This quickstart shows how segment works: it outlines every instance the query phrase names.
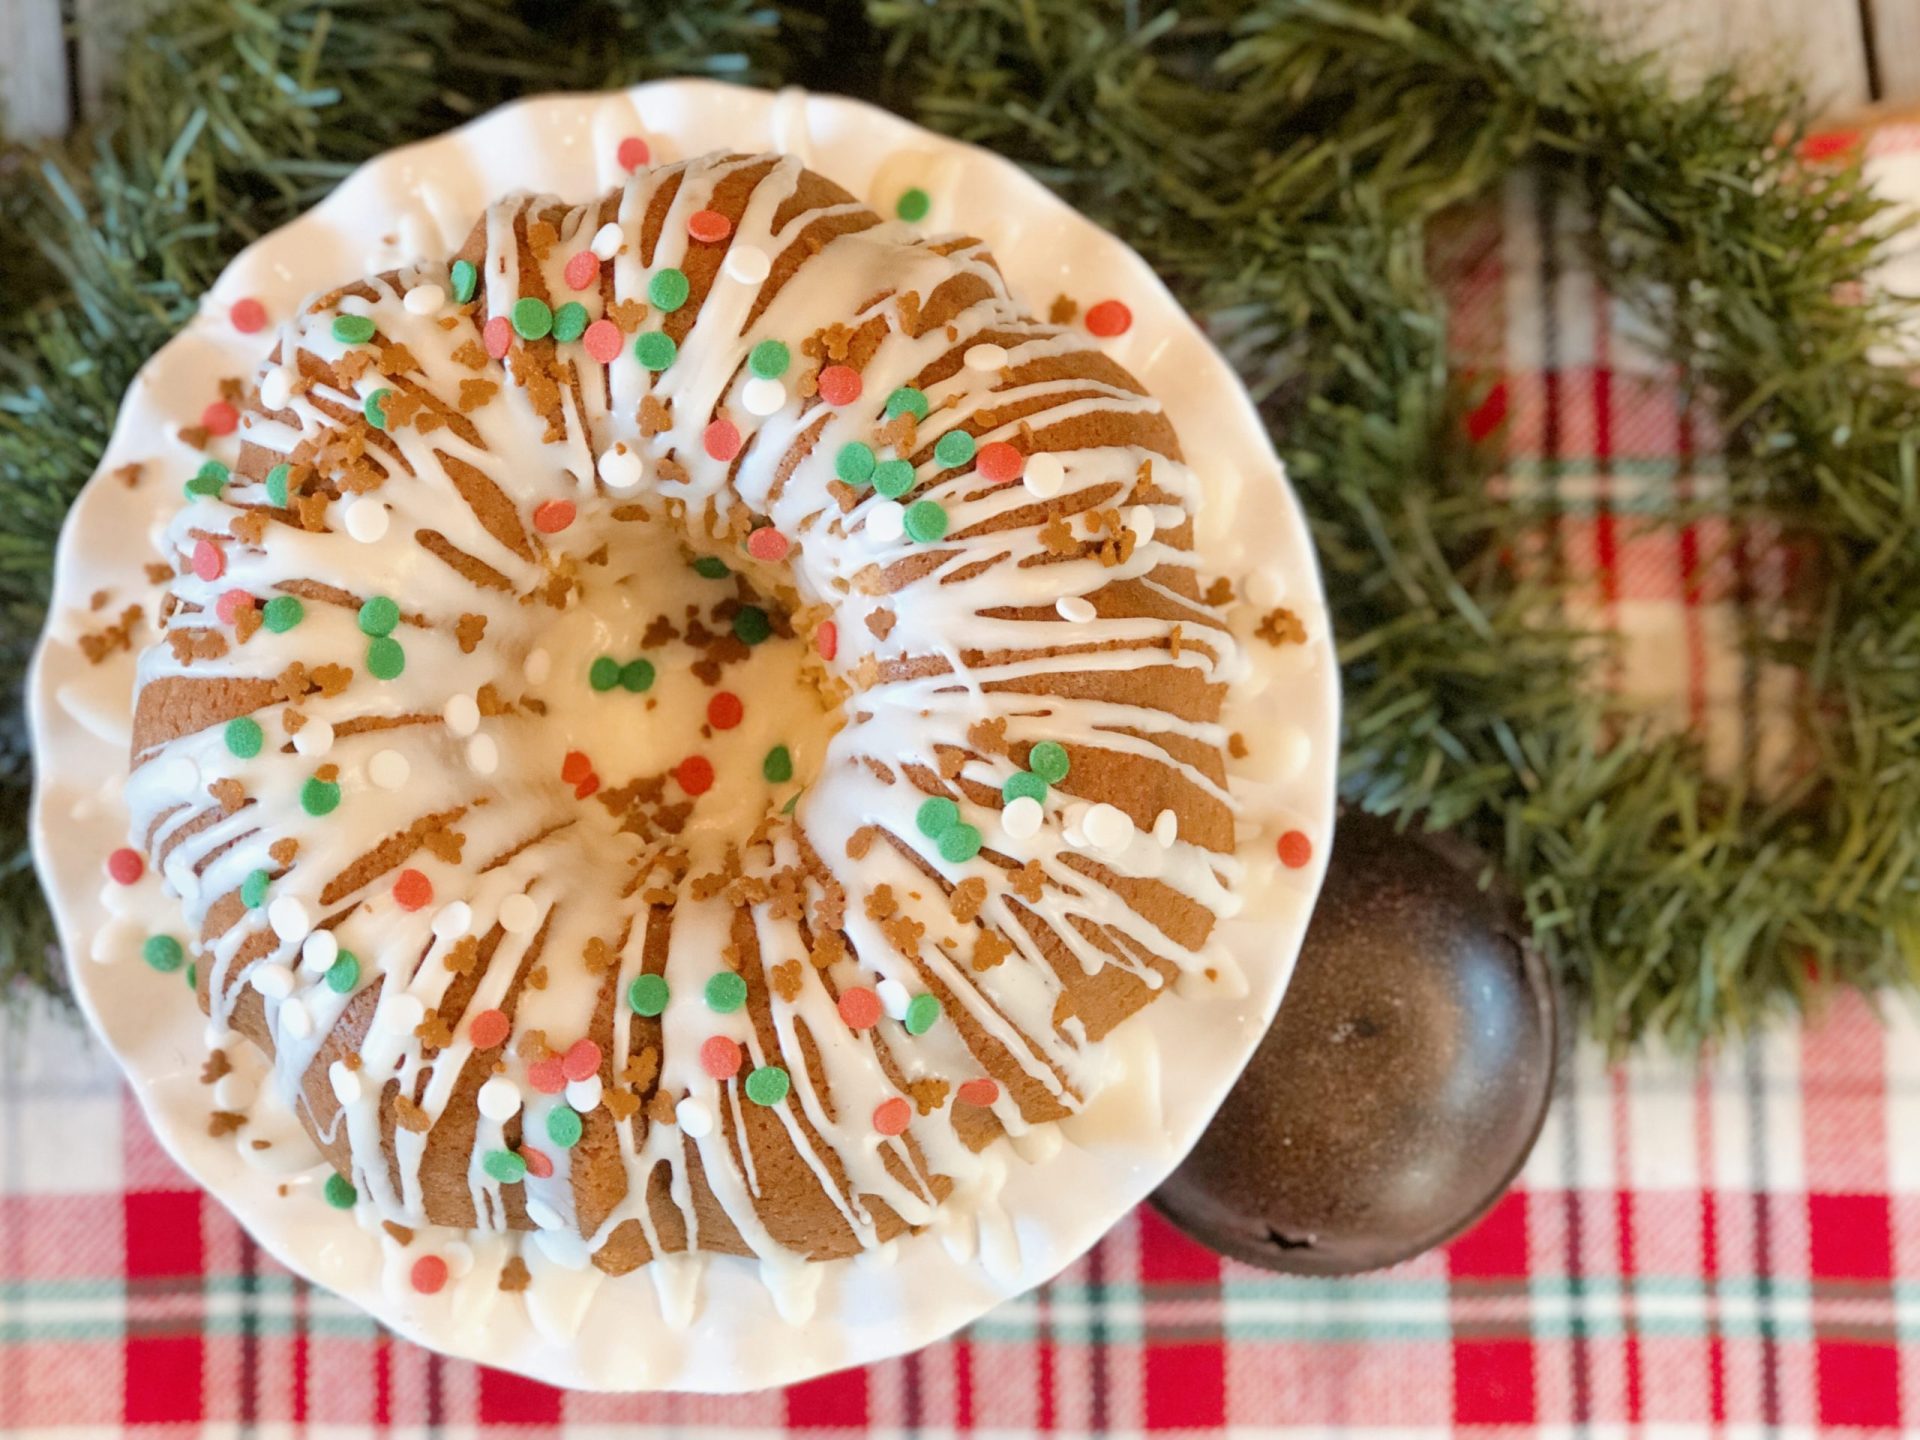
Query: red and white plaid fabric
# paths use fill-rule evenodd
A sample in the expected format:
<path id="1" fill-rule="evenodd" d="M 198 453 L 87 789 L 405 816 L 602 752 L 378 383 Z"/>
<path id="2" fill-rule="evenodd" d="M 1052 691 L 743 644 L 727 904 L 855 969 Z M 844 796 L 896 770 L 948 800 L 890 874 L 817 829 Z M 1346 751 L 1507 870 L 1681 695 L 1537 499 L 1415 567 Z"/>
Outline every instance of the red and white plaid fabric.
<path id="1" fill-rule="evenodd" d="M 72 1019 L 42 1008 L 0 1042 L 0 1435 L 72 1435 L 150 1426 L 275 1433 L 662 1434 L 1301 1432 L 1343 1428 L 1409 1437 L 1504 1427 L 1596 1436 L 1898 1431 L 1920 1416 L 1920 1022 L 1899 1003 L 1882 1020 L 1849 998 L 1820 1020 L 1693 1064 L 1650 1052 L 1614 1069 L 1582 1049 L 1522 1182 L 1471 1235 L 1395 1270 L 1348 1281 L 1289 1280 L 1218 1259 L 1142 1209 L 1055 1282 L 1000 1308 L 957 1338 L 900 1360 L 749 1398 L 573 1395 L 427 1353 L 283 1270 L 165 1159 L 110 1065 Z M 1594 613 L 1628 637 L 1615 683 L 1709 739 L 1716 763 L 1761 770 L 1774 760 L 1768 697 L 1785 679 L 1752 672 L 1732 645 L 1745 607 L 1784 584 L 1784 564 L 1760 536 L 1642 524 L 1718 483 L 1712 439 L 1577 261 L 1576 218 L 1518 185 L 1504 204 L 1444 238 L 1444 263 L 1459 276 L 1455 342 L 1463 363 L 1501 379 L 1471 425 L 1507 439 L 1507 479 L 1551 504 L 1556 562 L 1589 581 Z"/>

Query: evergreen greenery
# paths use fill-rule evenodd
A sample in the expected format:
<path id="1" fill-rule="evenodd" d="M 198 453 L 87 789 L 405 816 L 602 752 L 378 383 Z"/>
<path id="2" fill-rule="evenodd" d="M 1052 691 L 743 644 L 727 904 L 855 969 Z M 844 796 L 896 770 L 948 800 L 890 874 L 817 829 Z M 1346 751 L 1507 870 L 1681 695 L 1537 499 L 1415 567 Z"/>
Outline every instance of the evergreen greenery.
<path id="1" fill-rule="evenodd" d="M 812 0 L 590 0 L 564 7 L 509 0 L 182 0 L 153 9 L 130 39 L 108 114 L 55 149 L 9 152 L 0 171 L 0 451 L 0 681 L 15 693 L 50 589 L 49 554 L 63 511 L 104 444 L 119 393 L 236 249 L 309 205 L 358 161 L 521 94 L 688 73 L 853 92 L 1014 158 L 1143 252 L 1217 335 L 1262 403 L 1315 524 L 1339 628 L 1347 693 L 1346 792 L 1357 804 L 1477 839 L 1524 897 L 1541 940 L 1585 999 L 1592 1030 L 1615 1043 L 1653 1032 L 1692 1042 L 1803 1004 L 1830 983 L 1873 987 L 1913 978 L 1920 928 L 1920 398 L 1868 355 L 1904 317 L 1885 298 L 1855 294 L 1890 221 L 1850 166 L 1800 163 L 1805 106 L 1792 87 L 1719 79 L 1678 92 L 1653 59 L 1619 53 L 1549 0 Z M 1524 499 L 1491 492 L 1459 420 L 1474 398 L 1445 364 L 1443 301 L 1427 268 L 1427 230 L 1448 208 L 1486 195 L 1528 165 L 1590 206 L 1595 264 L 1611 286 L 1638 302 L 1720 424 L 1731 511 L 1776 520 L 1815 550 L 1807 599 L 1745 639 L 1756 657 L 1805 671 L 1805 768 L 1782 792 L 1707 773 L 1690 739 L 1645 732 L 1590 680 L 1605 643 L 1565 623 L 1549 578 L 1516 572 L 1509 545 L 1539 523 Z M 16 717 L 0 737 L 0 972 L 58 985 L 23 837 L 29 757 Z"/>

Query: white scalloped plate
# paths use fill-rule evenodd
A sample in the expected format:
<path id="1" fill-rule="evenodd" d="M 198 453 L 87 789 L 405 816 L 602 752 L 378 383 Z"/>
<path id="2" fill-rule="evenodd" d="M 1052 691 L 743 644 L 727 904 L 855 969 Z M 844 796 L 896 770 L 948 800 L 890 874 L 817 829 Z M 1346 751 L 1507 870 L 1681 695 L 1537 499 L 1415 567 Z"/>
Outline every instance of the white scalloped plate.
<path id="1" fill-rule="evenodd" d="M 733 1391 L 782 1384 L 921 1347 L 1059 1272 L 1156 1186 L 1195 1141 L 1272 1019 L 1302 938 L 1332 831 L 1339 687 L 1319 580 L 1304 521 L 1253 407 L 1226 364 L 1140 258 L 1006 161 L 846 98 L 669 80 L 618 93 L 544 98 L 508 106 L 437 139 L 394 151 L 363 166 L 312 211 L 245 250 L 223 273 L 194 321 L 146 365 L 127 395 L 106 457 L 69 515 L 59 544 L 54 603 L 29 686 L 38 775 L 32 842 L 83 1009 L 120 1062 L 165 1148 L 285 1265 L 360 1304 L 395 1331 L 447 1353 L 581 1388 Z M 924 228 L 982 234 L 1029 307 L 1058 295 L 1126 300 L 1135 322 L 1110 348 L 1164 403 L 1207 490 L 1198 546 L 1209 573 L 1262 574 L 1263 594 L 1303 617 L 1306 646 L 1252 646 L 1255 669 L 1228 719 L 1254 742 L 1233 781 L 1246 806 L 1247 910 L 1220 930 L 1249 980 L 1240 999 L 1168 999 L 1127 1024 L 1118 1040 L 1127 1070 L 1044 1164 L 1011 1163 L 1003 1204 L 1013 1226 L 977 1259 L 957 1260 L 932 1233 L 895 1244 L 892 1256 L 825 1265 L 814 1317 L 801 1325 L 782 1320 L 756 1266 L 724 1257 L 705 1264 L 703 1299 L 690 1327 L 670 1327 L 645 1271 L 593 1290 L 572 1343 L 544 1340 L 521 1303 L 448 1290 L 429 1298 L 383 1281 L 382 1236 L 319 1202 L 317 1154 L 291 1126 L 268 1156 L 208 1135 L 209 1091 L 199 1083 L 204 1027 L 184 985 L 161 988 L 137 956 L 142 914 L 109 916 L 102 864 L 128 828 L 122 798 L 133 665 L 127 654 L 89 666 L 75 642 L 102 622 L 89 597 L 111 588 L 109 614 L 132 599 L 153 603 L 141 570 L 178 487 L 153 480 L 130 489 L 109 473 L 128 462 L 155 461 L 171 475 L 194 454 L 176 436 L 210 397 L 210 376 L 251 374 L 272 334 L 239 335 L 226 319 L 233 301 L 251 294 L 278 315 L 315 290 L 458 244 L 485 202 L 521 187 L 583 200 L 621 179 L 614 151 L 627 134 L 644 135 L 661 161 L 721 148 L 789 150 L 886 213 L 910 184 L 934 197 Z M 1275 835 L 1297 827 L 1314 839 L 1314 861 L 1294 871 L 1277 864 Z M 149 876 L 140 905 L 160 903 Z"/>

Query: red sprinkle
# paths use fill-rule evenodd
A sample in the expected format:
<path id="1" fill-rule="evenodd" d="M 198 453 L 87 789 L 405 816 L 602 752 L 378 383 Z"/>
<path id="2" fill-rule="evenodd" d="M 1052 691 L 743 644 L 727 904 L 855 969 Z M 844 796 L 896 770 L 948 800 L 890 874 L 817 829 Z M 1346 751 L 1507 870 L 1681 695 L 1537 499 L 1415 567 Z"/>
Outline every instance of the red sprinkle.
<path id="1" fill-rule="evenodd" d="M 838 639 L 837 624 L 831 620 L 822 622 L 816 629 L 814 639 L 816 649 L 821 658 L 828 661 L 833 660 L 837 653 Z"/>
<path id="2" fill-rule="evenodd" d="M 594 284 L 600 273 L 600 260 L 590 249 L 583 249 L 569 258 L 563 272 L 564 281 L 574 290 L 586 290 Z"/>
<path id="3" fill-rule="evenodd" d="M 550 1178 L 554 1172 L 553 1162 L 539 1149 L 523 1146 L 518 1153 L 526 1165 L 528 1173 L 536 1178 Z"/>
<path id="4" fill-rule="evenodd" d="M 563 1091 L 567 1083 L 561 1057 L 549 1057 L 528 1065 L 528 1082 L 537 1092 L 545 1094 L 557 1094 Z"/>
<path id="5" fill-rule="evenodd" d="M 623 347 L 623 336 L 617 325 L 612 320 L 600 319 L 588 326 L 582 337 L 583 344 L 590 357 L 600 364 L 610 364 L 617 358 Z"/>
<path id="6" fill-rule="evenodd" d="M 886 1136 L 895 1136 L 904 1132 L 912 1120 L 912 1107 L 906 1099 L 896 1096 L 880 1103 L 873 1112 L 872 1121 L 875 1131 Z"/>
<path id="7" fill-rule="evenodd" d="M 576 518 L 576 506 L 572 501 L 560 499 L 543 501 L 534 511 L 533 520 L 536 529 L 545 534 L 556 534 L 568 528 Z"/>
<path id="8" fill-rule="evenodd" d="M 233 433 L 238 427 L 239 413 L 232 404 L 224 400 L 218 400 L 208 404 L 202 412 L 201 424 L 211 435 L 224 436 Z"/>
<path id="9" fill-rule="evenodd" d="M 730 691 L 721 691 L 710 697 L 707 708 L 707 720 L 717 730 L 730 730 L 740 724 L 744 714 L 744 705 L 739 696 Z"/>
<path id="10" fill-rule="evenodd" d="M 733 422 L 723 417 L 714 419 L 706 428 L 703 437 L 703 443 L 707 454 L 715 460 L 724 462 L 732 460 L 740 451 L 742 442 L 739 430 Z"/>
<path id="11" fill-rule="evenodd" d="M 790 548 L 788 538 L 772 526 L 762 526 L 750 532 L 746 544 L 747 551 L 753 558 L 767 562 L 778 562 L 786 556 Z"/>
<path id="12" fill-rule="evenodd" d="M 696 240 L 706 243 L 716 243 L 725 239 L 732 232 L 732 223 L 725 215 L 716 211 L 703 209 L 690 216 L 687 222 L 688 233 Z"/>
<path id="13" fill-rule="evenodd" d="M 240 589 L 231 589 L 222 593 L 218 598 L 215 605 L 216 614 L 222 623 L 235 624 L 238 613 L 244 609 L 251 609 L 255 604 L 254 598 L 250 593 Z"/>
<path id="14" fill-rule="evenodd" d="M 513 333 L 511 321 L 504 315 L 496 315 L 487 321 L 483 329 L 483 335 L 486 351 L 493 359 L 505 358 L 511 346 Z"/>
<path id="15" fill-rule="evenodd" d="M 690 796 L 697 796 L 706 792 L 714 784 L 715 775 L 712 763 L 702 756 L 694 755 L 682 760 L 674 772 L 680 787 Z"/>
<path id="16" fill-rule="evenodd" d="M 1277 851 L 1281 862 L 1289 868 L 1302 868 L 1310 862 L 1313 852 L 1312 842 L 1306 834 L 1298 830 L 1289 830 L 1279 837 Z"/>
<path id="17" fill-rule="evenodd" d="M 842 1020 L 853 1030 L 863 1030 L 872 1027 L 878 1023 L 883 1013 L 883 1009 L 876 993 L 873 989 L 861 985 L 844 989 L 839 998 L 838 1007 Z"/>
<path id="18" fill-rule="evenodd" d="M 224 572 L 225 566 L 224 553 L 218 545 L 206 539 L 202 539 L 196 542 L 192 558 L 192 568 L 197 577 L 203 581 L 210 582 L 218 579 Z"/>
<path id="19" fill-rule="evenodd" d="M 449 1279 L 449 1269 L 445 1260 L 439 1256 L 429 1255 L 418 1259 L 411 1268 L 410 1277 L 414 1289 L 423 1294 L 435 1294 L 443 1288 Z"/>
<path id="20" fill-rule="evenodd" d="M 245 334 L 256 333 L 266 326 L 268 318 L 264 305 L 257 298 L 245 297 L 235 302 L 230 311 L 230 321 L 236 330 Z"/>
<path id="21" fill-rule="evenodd" d="M 433 896 L 433 887 L 431 882 L 420 870 L 409 868 L 403 870 L 396 879 L 393 888 L 393 893 L 397 903 L 406 911 L 417 911 L 431 903 Z"/>
<path id="22" fill-rule="evenodd" d="M 1025 457 L 1017 448 L 1007 442 L 995 441 L 980 447 L 975 458 L 976 469 L 982 477 L 994 483 L 1010 483 L 1020 478 L 1024 469 Z"/>
<path id="23" fill-rule="evenodd" d="M 569 784 L 578 784 L 592 774 L 592 764 L 589 757 L 583 752 L 570 751 L 564 758 L 560 773 L 562 780 Z"/>
<path id="24" fill-rule="evenodd" d="M 852 403 L 860 397 L 862 390 L 862 380 L 858 372 L 843 364 L 829 365 L 819 373 L 817 383 L 818 393 L 828 403 L 835 406 L 844 406 Z"/>
<path id="25" fill-rule="evenodd" d="M 492 1049 L 504 1043 L 510 1034 L 510 1023 L 505 1013 L 495 1007 L 481 1012 L 474 1017 L 469 1026 L 469 1038 L 472 1045 L 479 1050 Z"/>
<path id="26" fill-rule="evenodd" d="M 597 775 L 590 775 L 576 785 L 574 793 L 577 799 L 584 800 L 591 797 L 600 788 L 601 782 Z"/>
<path id="27" fill-rule="evenodd" d="M 957 1088 L 956 1097 L 959 1102 L 974 1106 L 984 1107 L 992 1105 L 998 1098 L 1000 1091 L 997 1081 L 987 1077 L 981 1077 L 964 1082 Z"/>
<path id="28" fill-rule="evenodd" d="M 650 147 L 643 138 L 636 136 L 629 136 L 620 141 L 616 153 L 617 160 L 621 167 L 630 173 L 648 164 L 650 160 Z"/>
<path id="29" fill-rule="evenodd" d="M 1085 317 L 1086 329 L 1096 337 L 1109 338 L 1125 333 L 1132 323 L 1132 316 L 1128 307 L 1119 300 L 1110 299 L 1098 303 L 1089 308 Z"/>
<path id="30" fill-rule="evenodd" d="M 735 1075 L 739 1070 L 742 1060 L 742 1053 L 738 1044 L 728 1037 L 716 1035 L 710 1037 L 702 1043 L 699 1053 L 700 1064 L 707 1075 L 715 1079 L 726 1079 Z"/>
<path id="31" fill-rule="evenodd" d="M 132 885 L 140 879 L 144 872 L 144 860 L 140 853 L 128 847 L 122 847 L 112 851 L 107 860 L 107 870 L 110 877 L 120 885 Z"/>
<path id="32" fill-rule="evenodd" d="M 583 1037 L 573 1042 L 561 1060 L 563 1072 L 569 1081 L 584 1081 L 594 1076 L 599 1070 L 602 1054 L 600 1047 L 589 1038 Z"/>

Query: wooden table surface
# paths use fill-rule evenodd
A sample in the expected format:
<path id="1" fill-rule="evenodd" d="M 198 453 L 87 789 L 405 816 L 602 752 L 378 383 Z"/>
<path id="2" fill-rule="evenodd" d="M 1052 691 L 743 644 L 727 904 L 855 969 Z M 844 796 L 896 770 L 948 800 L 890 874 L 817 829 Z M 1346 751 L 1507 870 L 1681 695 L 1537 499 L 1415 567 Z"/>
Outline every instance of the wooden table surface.
<path id="1" fill-rule="evenodd" d="M 1920 0 L 1581 0 L 1633 41 L 1671 53 L 1682 73 L 1695 73 L 1732 55 L 1797 74 L 1825 110 L 1847 115 L 1882 102 L 1920 102 Z M 117 19 L 142 0 L 0 0 L 0 130 L 12 138 L 58 134 L 86 110 L 110 70 Z"/>

